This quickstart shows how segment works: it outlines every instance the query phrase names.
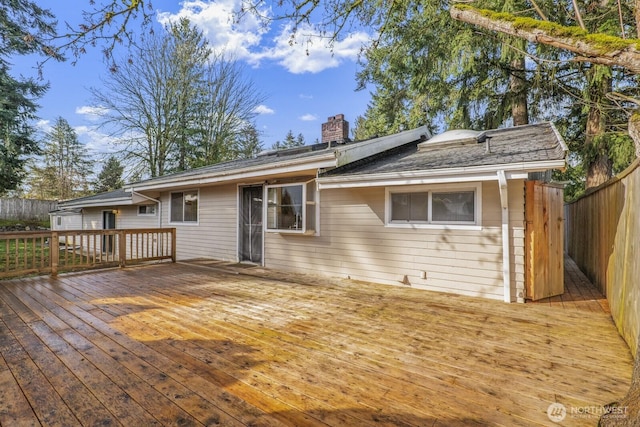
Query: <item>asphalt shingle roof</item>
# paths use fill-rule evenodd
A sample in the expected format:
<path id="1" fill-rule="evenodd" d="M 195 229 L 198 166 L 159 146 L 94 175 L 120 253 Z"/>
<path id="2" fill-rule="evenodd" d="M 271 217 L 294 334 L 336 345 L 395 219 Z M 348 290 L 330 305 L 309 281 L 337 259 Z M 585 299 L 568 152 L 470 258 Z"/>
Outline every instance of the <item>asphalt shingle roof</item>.
<path id="1" fill-rule="evenodd" d="M 91 202 L 100 201 L 117 200 L 118 199 L 131 198 L 131 193 L 127 192 L 123 189 L 119 189 L 113 191 L 100 193 L 93 195 L 70 200 L 60 203 L 62 206 L 66 203 L 70 203 L 74 204 Z"/>
<path id="2" fill-rule="evenodd" d="M 536 162 L 552 160 L 560 160 L 565 158 L 564 147 L 550 122 L 531 125 L 527 125 L 488 131 L 484 134 L 490 138 L 490 152 L 486 153 L 486 143 L 458 144 L 454 143 L 429 147 L 427 141 L 424 148 L 418 152 L 418 141 L 391 155 L 368 162 L 355 165 L 349 165 L 326 172 L 323 176 L 350 175 L 358 175 L 470 167 L 478 166 Z"/>

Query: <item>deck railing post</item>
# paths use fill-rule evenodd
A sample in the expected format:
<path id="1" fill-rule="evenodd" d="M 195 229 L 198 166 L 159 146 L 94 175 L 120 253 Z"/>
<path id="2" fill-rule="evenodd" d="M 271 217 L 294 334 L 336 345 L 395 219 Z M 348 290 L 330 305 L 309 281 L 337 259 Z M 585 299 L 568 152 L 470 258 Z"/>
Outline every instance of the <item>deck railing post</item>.
<path id="1" fill-rule="evenodd" d="M 124 230 L 120 230 L 117 232 L 118 238 L 118 244 L 119 260 L 119 264 L 120 268 L 124 268 L 126 265 L 126 231 Z"/>
<path id="2" fill-rule="evenodd" d="M 171 231 L 171 258 L 173 263 L 177 262 L 176 261 L 176 228 L 172 228 Z"/>
<path id="3" fill-rule="evenodd" d="M 50 272 L 51 276 L 55 277 L 58 273 L 59 259 L 59 233 L 55 231 L 52 231 L 50 237 L 49 243 L 50 261 Z"/>

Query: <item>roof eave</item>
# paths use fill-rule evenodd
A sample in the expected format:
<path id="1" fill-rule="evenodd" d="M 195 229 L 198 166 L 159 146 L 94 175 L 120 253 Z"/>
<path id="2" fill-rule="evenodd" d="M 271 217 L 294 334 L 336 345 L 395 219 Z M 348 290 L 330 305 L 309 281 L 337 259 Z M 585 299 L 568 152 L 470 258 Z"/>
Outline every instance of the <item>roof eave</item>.
<path id="1" fill-rule="evenodd" d="M 564 159 L 533 162 L 522 162 L 516 163 L 439 169 L 371 174 L 361 175 L 351 175 L 320 177 L 318 181 L 319 189 L 377 186 L 410 185 L 423 184 L 497 180 L 497 171 L 503 170 L 509 179 L 526 178 L 528 173 L 557 169 L 562 169 L 566 166 Z"/>
<path id="2" fill-rule="evenodd" d="M 268 175 L 275 175 L 299 171 L 314 170 L 331 167 L 335 167 L 336 161 L 335 152 L 331 151 L 326 154 L 321 156 L 314 156 L 312 160 L 308 159 L 300 159 L 279 164 L 274 168 L 274 164 L 269 164 L 237 170 L 230 170 L 215 174 L 204 174 L 200 176 L 194 176 L 180 177 L 142 185 L 130 184 L 124 189 L 127 191 L 155 191 L 169 190 L 175 188 L 197 187 L 205 185 L 211 185 L 248 179 L 252 179 L 266 175 L 265 171 L 268 171 Z"/>

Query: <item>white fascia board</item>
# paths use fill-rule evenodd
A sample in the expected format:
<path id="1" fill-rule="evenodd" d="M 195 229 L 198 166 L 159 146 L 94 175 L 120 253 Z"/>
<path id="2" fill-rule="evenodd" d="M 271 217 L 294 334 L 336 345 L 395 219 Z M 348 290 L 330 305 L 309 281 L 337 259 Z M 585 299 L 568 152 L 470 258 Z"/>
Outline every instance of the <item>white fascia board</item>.
<path id="1" fill-rule="evenodd" d="M 426 125 L 419 128 L 402 132 L 397 134 L 390 135 L 339 147 L 336 150 L 337 166 L 340 166 L 369 157 L 414 141 L 430 138 L 431 134 Z"/>
<path id="2" fill-rule="evenodd" d="M 131 198 L 114 198 L 112 199 L 98 200 L 87 202 L 81 202 L 83 201 L 64 203 L 59 205 L 61 208 L 74 207 L 90 208 L 91 207 L 102 207 L 117 206 L 130 205 L 134 204 Z"/>
<path id="3" fill-rule="evenodd" d="M 129 191 L 134 188 L 136 192 L 153 190 L 160 191 L 168 190 L 177 187 L 197 187 L 241 180 L 252 179 L 269 176 L 275 176 L 295 172 L 309 171 L 313 170 L 315 175 L 318 169 L 335 167 L 336 163 L 334 151 L 330 151 L 327 155 L 320 157 L 315 157 L 313 162 L 306 161 L 289 162 L 280 165 L 274 168 L 273 165 L 264 165 L 259 168 L 248 168 L 241 170 L 226 171 L 226 172 L 210 176 L 192 176 L 145 185 L 131 185 L 125 190 Z"/>
<path id="4" fill-rule="evenodd" d="M 455 168 L 417 171 L 374 174 L 367 175 L 324 177 L 318 178 L 319 189 L 345 188 L 353 188 L 373 186 L 386 186 L 449 183 L 479 181 L 497 181 L 497 170 L 503 170 L 509 179 L 526 179 L 529 172 L 534 172 L 565 167 L 564 160 L 556 160 L 533 163 L 521 163 L 500 165 L 478 166 L 466 168 Z"/>

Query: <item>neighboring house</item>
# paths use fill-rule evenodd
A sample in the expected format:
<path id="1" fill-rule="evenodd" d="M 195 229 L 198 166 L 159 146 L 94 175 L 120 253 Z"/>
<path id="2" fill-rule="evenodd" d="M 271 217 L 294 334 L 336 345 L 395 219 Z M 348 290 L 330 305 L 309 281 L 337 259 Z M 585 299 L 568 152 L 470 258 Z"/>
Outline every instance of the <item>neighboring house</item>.
<path id="1" fill-rule="evenodd" d="M 84 229 L 151 227 L 177 227 L 177 259 L 209 258 L 259 264 L 270 268 L 334 276 L 512 301 L 523 301 L 527 292 L 528 258 L 542 258 L 526 249 L 534 247 L 525 211 L 542 202 L 528 183 L 530 174 L 565 168 L 566 146 L 551 122 L 483 132 L 453 131 L 431 138 L 426 127 L 360 142 L 328 143 L 262 154 L 254 158 L 223 163 L 130 184 L 125 190 L 64 202 L 61 208 L 82 208 L 82 224 Z M 555 258 L 547 254 L 548 264 L 557 267 L 557 249 L 562 258 L 562 242 L 553 241 L 545 248 L 555 252 Z M 559 216 L 548 223 L 555 229 Z"/>
<path id="2" fill-rule="evenodd" d="M 51 229 L 54 230 L 82 230 L 82 208 L 74 208 L 72 209 L 57 209 L 49 212 Z"/>

